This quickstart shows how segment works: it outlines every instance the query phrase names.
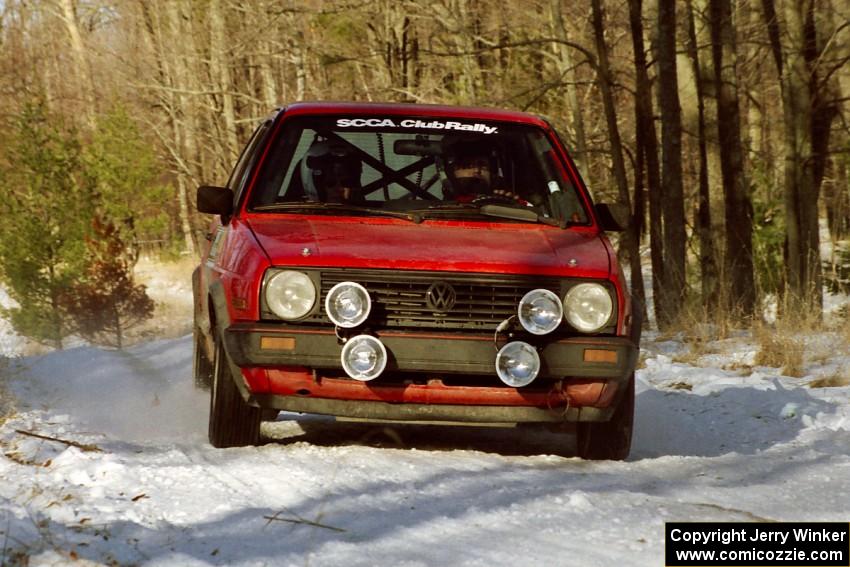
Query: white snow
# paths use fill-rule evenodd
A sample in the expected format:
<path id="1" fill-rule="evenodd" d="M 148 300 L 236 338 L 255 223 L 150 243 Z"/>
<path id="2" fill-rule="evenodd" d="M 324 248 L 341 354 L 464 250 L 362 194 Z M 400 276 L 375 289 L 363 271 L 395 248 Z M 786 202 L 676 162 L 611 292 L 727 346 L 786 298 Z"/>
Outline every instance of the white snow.
<path id="1" fill-rule="evenodd" d="M 0 426 L 0 563 L 39 565 L 140 564 L 158 566 L 229 565 L 464 566 L 523 565 L 662 565 L 664 521 L 847 521 L 850 497 L 850 387 L 807 388 L 819 370 L 850 372 L 850 353 L 838 336 L 824 335 L 816 339 L 833 350 L 827 359 L 809 363 L 805 378 L 786 378 L 773 368 L 752 366 L 756 348 L 747 334 L 718 342 L 690 364 L 675 361 L 690 351 L 678 340 L 646 340 L 644 368 L 639 369 L 635 442 L 628 462 L 586 462 L 572 456 L 573 437 L 534 430 L 346 423 L 285 414 L 266 431 L 276 439 L 262 447 L 215 450 L 206 441 L 207 397 L 191 388 L 191 337 L 140 344 L 122 353 L 85 347 L 14 361 L 7 377 L 18 402 L 18 413 Z M 75 442 L 78 446 L 31 437 L 23 431 Z"/>
<path id="2" fill-rule="evenodd" d="M 10 322 L 0 316 L 0 357 L 10 357 L 16 355 L 20 350 L 24 340 L 16 334 Z M 9 296 L 7 291 L 0 285 L 0 309 L 18 308 L 18 304 Z"/>

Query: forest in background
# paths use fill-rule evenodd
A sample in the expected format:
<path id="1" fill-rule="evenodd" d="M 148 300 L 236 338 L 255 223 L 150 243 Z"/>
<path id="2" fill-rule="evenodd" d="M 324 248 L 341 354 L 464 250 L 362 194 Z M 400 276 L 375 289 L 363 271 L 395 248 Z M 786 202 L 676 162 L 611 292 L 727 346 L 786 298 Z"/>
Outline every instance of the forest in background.
<path id="1" fill-rule="evenodd" d="M 0 176 L 4 222 L 0 230 L 0 278 L 23 307 L 12 323 L 52 345 L 81 327 L 77 316 L 110 274 L 125 273 L 145 248 L 197 254 L 208 220 L 194 211 L 194 190 L 200 184 L 223 184 L 253 126 L 275 108 L 300 100 L 348 100 L 462 104 L 517 109 L 546 115 L 560 132 L 596 200 L 628 204 L 633 221 L 618 243 L 623 263 L 631 268 L 633 294 L 645 297 L 640 255 L 650 256 L 656 321 L 661 327 L 675 325 L 692 305 L 746 320 L 760 315 L 764 298 L 777 298 L 785 313 L 819 313 L 824 285 L 847 285 L 850 258 L 838 258 L 850 230 L 850 7 L 846 0 L 649 0 L 606 1 L 516 0 L 279 1 L 259 0 L 0 0 Z M 132 320 L 147 309 L 131 280 L 116 286 L 113 318 Z M 836 261 L 825 264 L 820 260 L 821 224 L 827 225 Z M 119 265 L 103 265 L 118 250 Z"/>

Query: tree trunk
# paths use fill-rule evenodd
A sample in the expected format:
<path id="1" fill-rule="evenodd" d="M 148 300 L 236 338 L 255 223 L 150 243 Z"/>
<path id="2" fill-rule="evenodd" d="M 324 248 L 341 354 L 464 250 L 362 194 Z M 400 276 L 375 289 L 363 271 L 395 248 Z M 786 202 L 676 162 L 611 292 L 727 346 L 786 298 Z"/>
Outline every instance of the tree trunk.
<path id="1" fill-rule="evenodd" d="M 749 183 L 744 166 L 744 151 L 742 146 L 736 70 L 736 45 L 730 0 L 710 0 L 712 45 L 717 105 L 719 146 L 725 203 L 726 246 L 724 268 L 730 287 L 725 299 L 726 305 L 733 314 L 751 317 L 755 309 L 755 291 L 752 250 L 752 206 L 749 193 Z"/>
<path id="2" fill-rule="evenodd" d="M 474 25 L 475 15 L 471 10 L 470 4 L 475 0 L 457 0 L 455 15 L 461 23 L 461 35 L 457 39 L 460 43 L 462 51 L 468 54 L 462 57 L 461 66 L 461 74 L 459 78 L 461 102 L 465 104 L 475 104 L 478 99 L 478 93 L 482 84 L 481 75 L 481 69 L 478 58 L 473 54 L 476 49 L 476 39 L 474 33 Z"/>
<path id="3" fill-rule="evenodd" d="M 685 276 L 685 255 L 686 243 L 682 163 L 682 129 L 676 58 L 676 21 L 675 0 L 658 0 L 658 39 L 657 52 L 659 88 L 658 93 L 662 124 L 662 144 L 661 179 L 663 199 L 662 212 L 664 223 L 664 254 L 665 276 L 660 297 L 656 298 L 660 326 L 664 326 L 674 322 L 682 310 L 687 287 Z"/>
<path id="4" fill-rule="evenodd" d="M 850 237 L 850 177 L 847 170 L 847 160 L 836 156 L 832 161 L 833 175 L 833 182 L 829 187 L 829 194 L 825 196 L 827 200 L 827 219 L 831 238 L 833 242 Z M 850 142 L 845 134 L 843 138 L 845 147 L 850 147 Z"/>
<path id="5" fill-rule="evenodd" d="M 601 0 L 592 0 L 592 18 L 598 61 L 597 76 L 599 88 L 602 96 L 611 148 L 611 156 L 615 179 L 618 187 L 619 201 L 631 209 L 629 189 L 613 93 L 613 83 L 608 56 L 608 49 L 604 39 L 604 27 Z M 640 306 L 645 303 L 645 293 L 639 251 L 639 234 L 636 229 L 638 224 L 632 221 L 622 237 L 622 245 L 628 257 L 631 274 L 631 292 Z"/>
<path id="6" fill-rule="evenodd" d="M 193 221 L 204 223 L 207 219 L 199 219 L 189 206 L 188 187 L 195 187 L 203 183 L 207 175 L 199 169 L 200 159 L 197 135 L 200 129 L 195 93 L 199 92 L 198 71 L 194 63 L 197 59 L 195 30 L 193 26 L 192 9 L 191 3 L 172 1 L 166 4 L 165 12 L 168 22 L 168 30 L 171 37 L 186 38 L 174 49 L 179 51 L 179 57 L 173 57 L 170 67 L 177 93 L 174 97 L 175 115 L 178 123 L 173 126 L 177 129 L 174 136 L 175 144 L 179 144 L 183 164 L 178 175 L 177 193 L 181 228 L 187 253 L 194 255 L 197 246 Z"/>
<path id="7" fill-rule="evenodd" d="M 177 180 L 176 196 L 179 213 L 180 226 L 187 253 L 194 255 L 196 250 L 189 210 L 186 179 L 191 173 L 185 162 L 185 148 L 182 122 L 180 118 L 179 103 L 173 91 L 178 84 L 175 78 L 171 54 L 165 47 L 167 41 L 163 36 L 163 27 L 160 20 L 160 14 L 153 10 L 144 2 L 139 2 L 146 35 L 152 47 L 156 61 L 161 90 L 159 103 L 169 116 L 168 124 L 170 131 L 169 135 L 161 135 L 160 138 L 171 154 Z M 175 11 L 171 16 L 179 17 Z"/>
<path id="8" fill-rule="evenodd" d="M 173 68 L 177 87 L 182 91 L 177 100 L 182 121 L 183 139 L 185 147 L 184 159 L 186 163 L 186 171 L 191 185 L 198 185 L 202 183 L 207 174 L 200 170 L 200 158 L 197 137 L 201 128 L 196 97 L 201 88 L 198 80 L 200 72 L 196 63 L 199 57 L 196 42 L 197 29 L 193 24 L 194 20 L 191 2 L 168 2 L 167 7 L 171 30 L 175 37 L 184 37 L 185 39 L 181 44 L 181 57 L 174 61 Z"/>
<path id="9" fill-rule="evenodd" d="M 687 49 L 692 65 L 695 81 L 698 116 L 698 142 L 699 164 L 698 185 L 699 183 L 696 220 L 695 224 L 700 246 L 700 268 L 703 304 L 713 312 L 718 303 L 718 279 L 716 254 L 712 232 L 706 132 L 704 92 L 695 25 L 692 0 L 687 0 L 686 5 L 687 32 L 688 36 Z"/>
<path id="10" fill-rule="evenodd" d="M 91 68 L 80 32 L 75 0 L 58 0 L 61 18 L 68 34 L 80 91 L 83 97 L 84 105 L 83 111 L 87 126 L 93 131 L 96 126 L 96 109 L 95 92 Z"/>
<path id="11" fill-rule="evenodd" d="M 271 54 L 271 50 L 266 42 L 264 45 L 264 53 L 261 53 L 259 65 L 259 69 L 262 85 L 262 91 L 263 102 L 265 106 L 265 112 L 269 112 L 279 104 L 276 83 L 270 62 Z"/>
<path id="12" fill-rule="evenodd" d="M 233 93 L 234 89 L 231 74 L 228 45 L 225 39 L 227 35 L 224 16 L 220 0 L 210 0 L 209 7 L 210 34 L 211 43 L 210 48 L 211 68 L 213 80 L 217 82 L 217 88 L 220 92 L 219 98 L 221 115 L 224 125 L 226 159 L 227 163 L 233 163 L 239 154 L 239 150 L 236 125 L 236 117 Z"/>
<path id="13" fill-rule="evenodd" d="M 663 196 L 660 175 L 657 138 L 655 128 L 652 91 L 648 73 L 648 66 L 644 41 L 644 32 L 642 16 L 642 0 L 629 0 L 629 14 L 634 56 L 636 84 L 635 101 L 636 129 L 636 153 L 643 155 L 646 172 L 649 208 L 649 228 L 653 294 L 656 299 L 662 296 L 665 277 L 664 254 L 664 237 L 662 211 Z M 654 304 L 655 320 L 659 320 L 659 303 L 657 299 Z"/>
<path id="14" fill-rule="evenodd" d="M 571 124 L 572 141 L 571 139 L 572 156 L 580 172 L 584 175 L 589 175 L 586 150 L 587 146 L 583 115 L 577 92 L 575 68 L 570 47 L 563 42 L 555 46 L 558 58 L 558 68 L 561 80 L 566 86 L 566 104 L 572 119 Z M 569 40 L 563 16 L 563 6 L 561 0 L 551 0 L 551 10 L 555 37 L 563 41 Z"/>
<path id="15" fill-rule="evenodd" d="M 116 347 L 118 350 L 122 350 L 124 341 L 123 338 L 123 330 L 120 312 L 116 299 L 113 297 L 110 303 L 110 307 L 112 312 L 115 331 Z"/>
<path id="16" fill-rule="evenodd" d="M 296 84 L 295 101 L 302 101 L 305 99 L 307 84 L 307 65 L 304 46 L 304 36 L 302 32 L 298 32 L 296 36 L 297 42 L 294 48 L 294 53 L 292 58 L 292 62 L 295 67 Z"/>
<path id="17" fill-rule="evenodd" d="M 55 270 L 55 263 L 51 262 L 47 267 L 48 271 L 48 280 L 50 283 L 50 303 L 52 308 L 51 317 L 51 330 L 53 345 L 57 350 L 63 350 L 64 325 L 59 298 L 59 287 Z"/>
<path id="18" fill-rule="evenodd" d="M 812 126 L 812 95 L 810 89 L 810 71 L 806 62 L 806 37 L 804 21 L 812 0 L 801 4 L 787 0 L 783 7 L 785 30 L 782 32 L 773 0 L 762 0 L 765 19 L 781 85 L 784 122 L 784 198 L 786 221 L 786 273 L 789 297 L 786 302 L 793 311 L 808 307 L 821 311 L 821 273 L 819 257 L 819 241 L 817 215 L 818 189 L 815 184 L 813 167 Z M 787 38 L 786 46 L 782 44 L 782 37 Z"/>

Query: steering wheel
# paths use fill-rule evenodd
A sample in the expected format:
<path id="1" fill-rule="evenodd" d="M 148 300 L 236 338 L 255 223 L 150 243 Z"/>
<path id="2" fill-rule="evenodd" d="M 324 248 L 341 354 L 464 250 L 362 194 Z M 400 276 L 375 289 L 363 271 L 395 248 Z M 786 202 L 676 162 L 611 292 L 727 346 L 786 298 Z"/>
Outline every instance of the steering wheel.
<path id="1" fill-rule="evenodd" d="M 474 198 L 471 202 L 472 204 L 480 206 L 488 204 L 511 204 L 515 205 L 520 203 L 519 197 L 517 195 L 509 194 L 483 194 Z"/>

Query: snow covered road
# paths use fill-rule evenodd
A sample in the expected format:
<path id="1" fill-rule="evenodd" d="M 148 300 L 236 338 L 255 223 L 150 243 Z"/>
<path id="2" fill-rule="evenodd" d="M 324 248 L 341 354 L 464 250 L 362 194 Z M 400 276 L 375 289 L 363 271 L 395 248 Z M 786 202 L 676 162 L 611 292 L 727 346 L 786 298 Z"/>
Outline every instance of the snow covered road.
<path id="1" fill-rule="evenodd" d="M 674 342 L 648 344 L 646 365 L 638 374 L 637 420 L 633 455 L 625 463 L 588 463 L 572 457 L 572 438 L 534 430 L 370 425 L 284 415 L 266 431 L 276 440 L 258 448 L 215 450 L 205 440 L 207 398 L 190 387 L 191 339 L 145 344 L 122 353 L 83 348 L 20 360 L 7 368 L 20 412 L 0 427 L 0 515 L 1 564 L 65 565 L 70 564 L 370 566 L 472 565 L 662 565 L 664 521 L 850 520 L 850 387 L 807 388 L 814 375 L 790 379 L 769 368 L 728 369 L 747 357 L 745 341 L 720 349 L 711 365 L 673 362 L 675 353 L 686 347 Z M 825 363 L 850 368 L 850 354 L 838 353 Z M 76 445 L 34 437 L 31 433 L 61 439 Z"/>

